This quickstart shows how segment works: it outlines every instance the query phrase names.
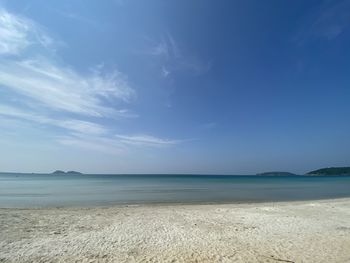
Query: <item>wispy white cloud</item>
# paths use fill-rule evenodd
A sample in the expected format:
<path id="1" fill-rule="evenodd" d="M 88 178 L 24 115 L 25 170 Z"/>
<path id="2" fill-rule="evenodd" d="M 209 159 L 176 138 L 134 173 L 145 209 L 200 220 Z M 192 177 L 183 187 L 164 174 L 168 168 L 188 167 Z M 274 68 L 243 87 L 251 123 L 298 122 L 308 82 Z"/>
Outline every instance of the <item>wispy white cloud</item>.
<path id="1" fill-rule="evenodd" d="M 103 105 L 103 100 L 115 98 L 127 102 L 133 96 L 134 92 L 129 86 L 126 77 L 117 71 L 104 75 L 97 69 L 90 73 L 85 75 L 79 74 L 71 69 L 57 66 L 50 61 L 40 58 L 21 61 L 4 61 L 0 62 L 0 85 L 40 103 L 44 106 L 53 109 L 93 116 L 118 115 L 118 111 L 110 107 Z"/>
<path id="2" fill-rule="evenodd" d="M 138 117 L 123 106 L 129 104 L 135 96 L 135 90 L 130 87 L 127 76 L 116 70 L 106 72 L 103 66 L 97 66 L 84 73 L 76 70 L 69 66 L 62 63 L 54 54 L 47 56 L 48 52 L 52 51 L 49 47 L 54 44 L 54 40 L 37 24 L 32 20 L 12 14 L 0 8 L 0 88 L 8 93 L 8 101 L 0 103 L 0 118 L 5 119 L 11 118 L 27 123 L 31 123 L 35 126 L 50 126 L 62 129 L 64 136 L 57 137 L 56 141 L 62 144 L 90 149 L 115 154 L 125 150 L 127 145 L 141 145 L 148 146 L 175 145 L 177 141 L 163 139 L 151 136 L 113 136 L 114 132 L 108 121 L 115 120 L 115 117 Z M 165 76 L 170 72 L 164 71 Z M 157 53 L 162 53 L 161 48 Z M 37 48 L 31 49 L 32 45 Z"/>
<path id="3" fill-rule="evenodd" d="M 73 11 L 65 11 L 55 10 L 58 14 L 64 17 L 77 22 L 80 23 L 98 28 L 100 25 L 95 19 L 91 19 L 84 16 L 80 14 L 72 12 Z"/>
<path id="4" fill-rule="evenodd" d="M 13 54 L 20 55 L 29 45 L 40 45 L 42 49 L 36 49 L 35 55 L 30 58 L 17 58 L 5 57 L 0 60 L 0 85 L 32 100 L 38 102 L 43 106 L 58 110 L 93 116 L 117 115 L 121 112 L 103 103 L 106 100 L 116 100 L 128 102 L 135 93 L 133 89 L 129 86 L 127 78 L 124 74 L 116 70 L 106 73 L 102 73 L 102 67 L 96 67 L 86 74 L 80 73 L 65 65 L 58 63 L 55 59 L 45 56 L 46 49 L 50 44 L 54 42 L 50 36 L 42 30 L 40 26 L 31 20 L 10 13 L 0 8 L 0 55 L 6 55 Z"/>
<path id="5" fill-rule="evenodd" d="M 162 147 L 170 146 L 183 142 L 179 140 L 169 140 L 147 135 L 137 135 L 133 136 L 123 135 L 116 135 L 110 138 L 93 136 L 86 134 L 78 133 L 74 133 L 68 136 L 57 137 L 56 140 L 60 143 L 66 145 L 74 146 L 88 149 L 110 154 L 119 154 L 128 151 L 130 146 L 155 147 L 157 148 Z"/>
<path id="6" fill-rule="evenodd" d="M 112 155 L 124 153 L 128 150 L 120 141 L 108 138 L 102 137 L 90 136 L 83 134 L 78 133 L 73 135 L 58 137 L 55 140 L 59 143 L 67 146 L 81 148 L 85 149 L 99 152 L 107 154 L 112 154 Z"/>
<path id="7" fill-rule="evenodd" d="M 41 27 L 30 20 L 19 16 L 14 15 L 1 8 L 0 9 L 0 55 L 17 55 L 31 45 L 39 45 L 46 48 L 52 45 L 53 41 L 44 31 Z"/>
<path id="8" fill-rule="evenodd" d="M 120 139 L 121 142 L 127 144 L 145 146 L 166 146 L 173 145 L 177 144 L 181 142 L 180 140 L 170 140 L 158 138 L 153 136 L 145 135 L 135 135 L 131 136 L 123 135 L 115 135 L 116 138 Z"/>
<path id="9" fill-rule="evenodd" d="M 27 38 L 30 31 L 30 26 L 27 25 L 27 22 L 20 18 L 11 15 L 2 9 L 0 9 L 0 54 L 16 54 L 28 46 L 30 42 Z"/>
<path id="10" fill-rule="evenodd" d="M 163 77 L 167 77 L 171 72 L 183 71 L 187 71 L 196 74 L 202 74 L 210 70 L 211 64 L 210 62 L 205 62 L 194 56 L 183 51 L 177 42 L 171 34 L 167 33 L 158 41 L 153 41 L 148 38 L 148 40 L 152 44 L 146 50 L 146 54 L 156 57 L 160 59 L 160 66 L 161 72 Z"/>
<path id="11" fill-rule="evenodd" d="M 0 121 L 2 116 L 6 118 L 11 117 L 11 118 L 38 124 L 38 125 L 42 125 L 58 127 L 69 131 L 69 134 L 62 136 L 56 137 L 56 141 L 65 145 L 80 147 L 92 150 L 97 150 L 106 153 L 120 153 L 127 150 L 127 145 L 140 146 L 157 147 L 174 145 L 183 142 L 179 140 L 169 140 L 147 135 L 138 135 L 134 136 L 122 135 L 117 135 L 111 136 L 112 131 L 101 125 L 92 122 L 73 119 L 64 119 L 52 118 L 23 110 L 7 105 L 0 105 Z"/>
<path id="12" fill-rule="evenodd" d="M 162 66 L 161 70 L 162 76 L 166 78 L 170 73 L 170 71 L 165 68 L 167 67 L 163 66 Z"/>
<path id="13" fill-rule="evenodd" d="M 294 38 L 295 41 L 300 45 L 304 44 L 313 38 L 317 38 L 329 40 L 329 41 L 334 39 L 341 35 L 344 31 L 350 28 L 350 0 L 344 0 L 340 1 L 325 1 L 312 13 L 307 16 L 303 22 L 302 28 L 298 31 Z"/>
<path id="14" fill-rule="evenodd" d="M 34 122 L 38 124 L 41 124 L 63 128 L 70 131 L 79 132 L 83 134 L 102 135 L 107 133 L 107 129 L 104 127 L 95 123 L 74 119 L 64 119 L 52 118 L 28 111 L 29 110 L 25 111 L 11 106 L 5 105 L 0 105 L 0 115 L 10 117 L 16 118 L 27 121 Z"/>
<path id="15" fill-rule="evenodd" d="M 108 130 L 105 127 L 98 124 L 86 121 L 72 119 L 70 120 L 64 120 L 60 121 L 54 120 L 55 121 L 50 123 L 53 125 L 56 125 L 62 128 L 82 133 L 84 134 L 101 135 L 107 134 Z"/>
<path id="16" fill-rule="evenodd" d="M 169 55 L 169 51 L 167 43 L 163 40 L 159 41 L 161 42 L 155 44 L 154 46 L 150 47 L 149 51 L 145 53 L 149 53 L 150 55 L 157 56 L 163 56 L 168 57 Z"/>

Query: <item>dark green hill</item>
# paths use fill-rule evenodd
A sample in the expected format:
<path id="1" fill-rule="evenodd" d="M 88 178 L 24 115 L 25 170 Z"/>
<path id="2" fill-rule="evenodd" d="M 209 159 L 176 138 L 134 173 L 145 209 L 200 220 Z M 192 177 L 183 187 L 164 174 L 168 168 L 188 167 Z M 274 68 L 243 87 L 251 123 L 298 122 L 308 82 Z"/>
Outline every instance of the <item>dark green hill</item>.
<path id="1" fill-rule="evenodd" d="M 350 175 L 350 167 L 332 167 L 328 168 L 324 168 L 308 172 L 306 175 Z"/>
<path id="2" fill-rule="evenodd" d="M 67 174 L 70 174 L 81 175 L 82 173 L 75 171 L 68 171 Z"/>
<path id="3" fill-rule="evenodd" d="M 65 174 L 65 172 L 61 170 L 57 170 L 52 173 L 53 174 Z"/>

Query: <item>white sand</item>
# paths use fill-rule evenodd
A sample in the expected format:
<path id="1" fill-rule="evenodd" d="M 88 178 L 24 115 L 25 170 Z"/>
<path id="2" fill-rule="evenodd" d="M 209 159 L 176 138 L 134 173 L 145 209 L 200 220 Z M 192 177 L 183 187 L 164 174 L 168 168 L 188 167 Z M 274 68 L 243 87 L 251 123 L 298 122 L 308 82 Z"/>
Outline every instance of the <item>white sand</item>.
<path id="1" fill-rule="evenodd" d="M 41 209 L 0 209 L 0 262 L 328 262 L 350 262 L 350 199 L 340 199 L 338 200 L 258 204 L 186 205 L 114 207 L 107 208 Z"/>

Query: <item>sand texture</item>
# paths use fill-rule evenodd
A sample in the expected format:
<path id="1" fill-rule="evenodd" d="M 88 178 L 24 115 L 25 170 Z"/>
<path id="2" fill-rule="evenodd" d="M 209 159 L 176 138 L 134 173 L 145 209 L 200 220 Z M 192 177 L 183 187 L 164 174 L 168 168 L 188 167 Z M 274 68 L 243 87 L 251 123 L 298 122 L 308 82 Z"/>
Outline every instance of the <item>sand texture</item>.
<path id="1" fill-rule="evenodd" d="M 204 262 L 350 262 L 350 199 L 277 203 L 247 204 L 187 205 L 122 206 L 103 208 L 61 208 L 39 209 L 0 209 L 0 262 Z"/>

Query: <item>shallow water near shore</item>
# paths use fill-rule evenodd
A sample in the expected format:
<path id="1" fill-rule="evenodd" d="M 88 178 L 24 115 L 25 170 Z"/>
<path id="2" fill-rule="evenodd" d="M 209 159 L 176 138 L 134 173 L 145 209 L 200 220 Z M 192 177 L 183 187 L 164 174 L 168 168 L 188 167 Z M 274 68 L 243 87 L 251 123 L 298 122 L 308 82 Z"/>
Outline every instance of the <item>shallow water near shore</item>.
<path id="1" fill-rule="evenodd" d="M 262 176 L 236 176 L 204 175 L 63 175 L 41 174 L 0 174 L 0 207 L 12 207 L 16 208 L 35 207 L 87 207 L 129 204 L 176 203 L 223 203 L 227 202 L 238 203 L 304 200 L 350 197 L 350 177 L 340 176 L 307 177 L 303 176 L 274 177 Z"/>

